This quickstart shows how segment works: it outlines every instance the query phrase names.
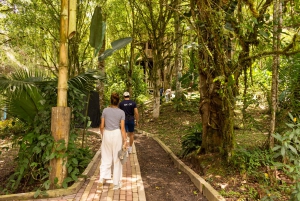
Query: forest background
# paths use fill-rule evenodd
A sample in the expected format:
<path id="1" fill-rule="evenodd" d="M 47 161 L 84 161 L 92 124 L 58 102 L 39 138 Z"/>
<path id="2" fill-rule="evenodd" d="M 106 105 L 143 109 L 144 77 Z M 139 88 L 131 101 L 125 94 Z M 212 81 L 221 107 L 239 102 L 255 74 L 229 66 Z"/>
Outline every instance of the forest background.
<path id="1" fill-rule="evenodd" d="M 299 40 L 299 1 L 259 0 L 202 1 L 166 0 L 152 1 L 76 1 L 76 34 L 67 40 L 68 48 L 67 76 L 68 80 L 68 106 L 72 108 L 71 130 L 69 143 L 55 144 L 50 134 L 51 108 L 56 106 L 57 90 L 57 83 L 61 66 L 59 59 L 61 38 L 60 33 L 61 1 L 24 1 L 20 0 L 8 1 L 2 0 L 0 4 L 1 12 L 1 100 L 2 116 L 7 113 L 10 121 L 4 124 L 6 133 L 13 133 L 12 140 L 15 146 L 19 147 L 18 166 L 10 178 L 5 193 L 15 192 L 22 180 L 30 181 L 39 180 L 42 189 L 48 189 L 50 185 L 49 176 L 49 160 L 59 156 L 51 152 L 53 145 L 58 152 L 66 149 L 75 155 L 68 155 L 68 176 L 62 185 L 66 186 L 76 180 L 84 166 L 79 158 L 83 159 L 82 153 L 89 154 L 88 148 L 79 149 L 71 144 L 77 140 L 76 127 L 79 119 L 86 126 L 89 119 L 82 112 L 91 90 L 99 91 L 100 111 L 108 105 L 109 95 L 113 90 L 122 94 L 126 89 L 132 94 L 132 98 L 142 105 L 149 98 L 153 100 L 152 114 L 154 119 L 159 119 L 161 98 L 159 92 L 160 87 L 173 89 L 175 98 L 173 101 L 176 111 L 187 109 L 199 112 L 199 121 L 195 126 L 199 132 L 193 132 L 178 142 L 182 147 L 183 157 L 216 154 L 223 157 L 226 162 L 234 162 L 242 174 L 252 174 L 252 168 L 264 167 L 266 171 L 263 177 L 256 175 L 256 179 L 272 184 L 267 190 L 265 199 L 273 199 L 270 192 L 285 192 L 291 199 L 300 200 L 299 141 Z M 102 17 L 100 21 L 106 31 L 103 37 L 103 46 L 91 47 L 90 29 L 92 17 L 97 6 L 101 8 Z M 266 136 L 264 142 L 253 150 L 246 146 L 240 151 L 237 141 L 236 129 L 247 130 Z M 117 39 L 132 37 L 131 44 L 116 52 L 110 57 L 104 60 L 99 59 L 106 49 L 111 48 Z M 284 181 L 278 179 L 276 174 L 279 170 L 288 176 L 290 183 L 282 185 L 279 190 L 277 184 Z M 264 111 L 260 117 L 251 112 L 254 107 Z M 195 91 L 199 92 L 199 98 L 189 96 Z M 264 127 L 258 122 L 263 122 L 270 126 Z M 38 169 L 37 174 L 33 176 L 32 171 Z M 196 99 L 197 104 L 192 104 L 192 99 Z M 238 115 L 242 122 L 235 120 Z"/>

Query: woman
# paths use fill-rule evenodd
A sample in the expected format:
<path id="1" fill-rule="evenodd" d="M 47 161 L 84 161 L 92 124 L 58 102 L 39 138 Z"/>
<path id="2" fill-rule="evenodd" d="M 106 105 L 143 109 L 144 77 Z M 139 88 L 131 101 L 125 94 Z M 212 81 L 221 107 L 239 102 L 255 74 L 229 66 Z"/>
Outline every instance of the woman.
<path id="1" fill-rule="evenodd" d="M 111 167 L 113 162 L 113 177 L 114 191 L 122 187 L 121 178 L 122 180 L 122 165 L 120 160 L 118 157 L 118 152 L 122 147 L 127 148 L 126 142 L 125 121 L 125 115 L 124 111 L 118 108 L 119 100 L 119 95 L 116 93 L 112 93 L 110 101 L 111 105 L 103 110 L 101 118 L 100 131 L 102 137 L 101 154 L 100 177 L 99 181 L 102 185 L 106 179 L 111 179 Z"/>

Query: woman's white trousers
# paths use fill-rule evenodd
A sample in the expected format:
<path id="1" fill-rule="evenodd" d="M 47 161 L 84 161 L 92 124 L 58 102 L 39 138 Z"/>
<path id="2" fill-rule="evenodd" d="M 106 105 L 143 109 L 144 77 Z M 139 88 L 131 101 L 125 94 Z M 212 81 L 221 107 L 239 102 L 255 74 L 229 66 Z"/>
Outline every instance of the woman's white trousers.
<path id="1" fill-rule="evenodd" d="M 120 129 L 115 129 L 117 130 L 108 131 L 110 130 L 104 130 L 102 142 L 101 147 L 101 157 L 100 174 L 100 178 L 107 179 L 111 179 L 111 174 L 112 164 L 113 166 L 113 184 L 117 186 L 122 178 L 122 165 L 119 158 L 118 157 L 118 152 L 122 147 L 122 137 Z"/>

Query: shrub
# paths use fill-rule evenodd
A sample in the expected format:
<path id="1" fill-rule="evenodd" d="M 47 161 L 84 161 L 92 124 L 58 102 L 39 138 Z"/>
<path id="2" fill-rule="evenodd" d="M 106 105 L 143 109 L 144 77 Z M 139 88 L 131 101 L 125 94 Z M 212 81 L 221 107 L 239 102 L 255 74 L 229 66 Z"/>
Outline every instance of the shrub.
<path id="1" fill-rule="evenodd" d="M 196 125 L 193 131 L 192 132 L 187 134 L 182 137 L 181 145 L 182 149 L 180 155 L 182 157 L 186 157 L 187 155 L 200 148 L 202 143 L 202 124 L 196 124 Z"/>

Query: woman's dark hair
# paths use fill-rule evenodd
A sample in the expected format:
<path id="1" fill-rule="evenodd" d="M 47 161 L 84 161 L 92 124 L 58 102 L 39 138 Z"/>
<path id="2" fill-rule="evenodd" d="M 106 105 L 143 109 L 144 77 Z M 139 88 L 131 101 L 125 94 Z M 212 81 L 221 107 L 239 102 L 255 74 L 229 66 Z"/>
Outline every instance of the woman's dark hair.
<path id="1" fill-rule="evenodd" d="M 111 100 L 110 101 L 112 105 L 116 105 L 116 107 L 119 103 L 119 94 L 115 92 L 114 91 L 111 95 Z"/>

